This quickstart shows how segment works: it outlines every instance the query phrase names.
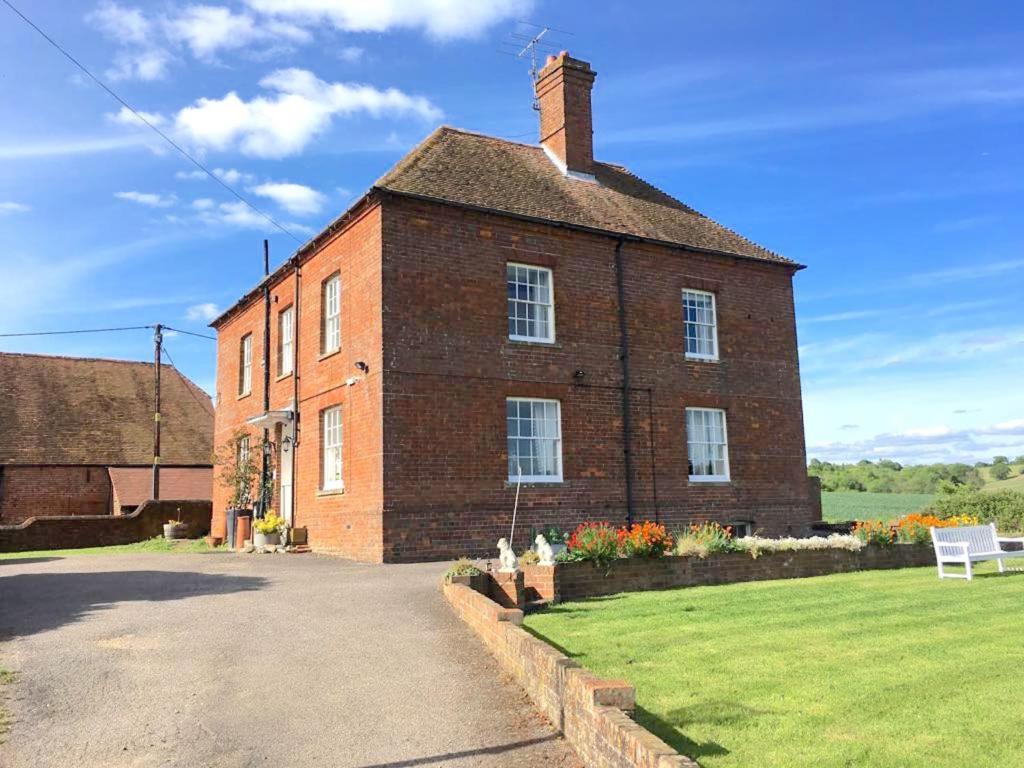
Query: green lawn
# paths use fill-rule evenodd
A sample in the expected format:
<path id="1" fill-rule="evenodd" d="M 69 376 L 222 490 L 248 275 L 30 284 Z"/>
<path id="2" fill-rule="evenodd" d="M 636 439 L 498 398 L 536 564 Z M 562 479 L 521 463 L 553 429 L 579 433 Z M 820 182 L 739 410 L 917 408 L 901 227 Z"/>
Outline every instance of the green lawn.
<path id="1" fill-rule="evenodd" d="M 853 520 L 885 520 L 894 519 L 906 514 L 919 511 L 933 500 L 934 494 L 906 494 L 855 492 L 822 492 L 823 520 L 835 522 Z"/>
<path id="2" fill-rule="evenodd" d="M 1024 634 L 1024 573 L 939 582 L 934 567 L 619 595 L 556 606 L 525 619 L 529 630 L 567 651 L 599 676 L 629 680 L 637 689 L 637 720 L 681 751 L 708 767 L 813 768 L 839 767 L 947 768 L 1020 765 L 1024 750 L 1024 668 L 1021 651 Z"/>
<path id="3" fill-rule="evenodd" d="M 156 537 L 151 539 L 131 544 L 88 548 L 55 550 L 46 550 L 27 552 L 0 553 L 0 560 L 9 560 L 42 557 L 59 557 L 79 555 L 95 555 L 129 553 L 199 553 L 216 551 L 208 546 L 203 539 L 189 540 L 173 542 L 166 540 L 162 537 Z"/>

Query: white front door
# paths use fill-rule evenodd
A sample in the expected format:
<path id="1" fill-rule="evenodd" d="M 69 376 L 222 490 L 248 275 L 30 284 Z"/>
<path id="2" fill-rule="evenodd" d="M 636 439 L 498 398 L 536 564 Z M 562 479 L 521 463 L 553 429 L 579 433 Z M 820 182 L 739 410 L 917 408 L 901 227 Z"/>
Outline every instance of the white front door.
<path id="1" fill-rule="evenodd" d="M 294 420 L 282 424 L 281 432 L 281 449 L 279 455 L 280 493 L 280 504 L 281 514 L 289 528 L 293 523 L 292 494 L 292 486 L 294 451 Z"/>

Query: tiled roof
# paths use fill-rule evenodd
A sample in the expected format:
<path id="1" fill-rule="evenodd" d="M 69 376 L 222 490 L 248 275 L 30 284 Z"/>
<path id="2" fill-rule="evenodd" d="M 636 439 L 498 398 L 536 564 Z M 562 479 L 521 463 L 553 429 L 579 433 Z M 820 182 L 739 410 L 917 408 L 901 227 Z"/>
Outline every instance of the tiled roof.
<path id="1" fill-rule="evenodd" d="M 0 353 L 0 464 L 47 464 L 144 465 L 152 463 L 154 375 L 152 363 L 9 353 Z M 213 406 L 208 395 L 170 366 L 164 366 L 161 378 L 162 413 L 161 450 L 163 464 L 208 465 L 212 463 Z"/>
<path id="2" fill-rule="evenodd" d="M 441 126 L 376 183 L 375 188 L 427 198 L 683 246 L 796 266 L 793 262 L 733 232 L 616 165 L 595 162 L 596 183 L 565 177 L 539 146 L 524 144 Z"/>
<path id="3" fill-rule="evenodd" d="M 160 497 L 164 499 L 177 500 L 212 499 L 213 475 L 213 468 L 195 468 L 165 467 L 160 470 Z M 141 504 L 152 497 L 152 470 L 148 468 L 121 468 L 109 467 L 108 471 L 118 504 L 136 506 Z"/>

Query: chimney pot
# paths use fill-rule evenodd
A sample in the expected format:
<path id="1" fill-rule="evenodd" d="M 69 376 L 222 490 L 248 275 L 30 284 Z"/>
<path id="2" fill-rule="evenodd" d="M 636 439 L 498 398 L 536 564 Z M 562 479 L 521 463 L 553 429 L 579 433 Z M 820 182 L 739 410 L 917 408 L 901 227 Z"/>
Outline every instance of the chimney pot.
<path id="1" fill-rule="evenodd" d="M 539 72 L 535 88 L 540 114 L 540 143 L 570 172 L 594 174 L 591 93 L 596 74 L 588 62 L 572 58 L 567 51 L 562 51 L 558 57 L 549 56 L 543 69 Z"/>

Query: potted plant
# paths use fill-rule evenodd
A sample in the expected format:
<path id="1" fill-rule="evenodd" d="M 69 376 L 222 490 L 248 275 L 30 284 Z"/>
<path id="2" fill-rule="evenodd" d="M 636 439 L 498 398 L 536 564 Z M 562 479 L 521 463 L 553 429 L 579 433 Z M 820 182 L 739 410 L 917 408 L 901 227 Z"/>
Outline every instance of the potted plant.
<path id="1" fill-rule="evenodd" d="M 253 488 L 260 471 L 255 458 L 259 451 L 249 449 L 249 434 L 244 430 L 239 429 L 221 445 L 214 454 L 214 463 L 218 468 L 217 479 L 220 485 L 230 492 L 226 510 L 226 520 L 230 521 L 236 519 L 241 511 L 251 516 L 253 496 Z M 231 542 L 234 532 L 228 529 L 225 533 L 225 539 Z"/>
<path id="2" fill-rule="evenodd" d="M 280 542 L 280 533 L 284 526 L 284 520 L 274 512 L 270 511 L 266 516 L 254 522 L 254 539 L 253 543 L 255 547 L 277 546 Z"/>
<path id="3" fill-rule="evenodd" d="M 552 527 L 547 530 L 542 532 L 546 540 L 551 546 L 553 554 L 556 556 L 566 551 L 569 534 L 554 527 Z"/>
<path id="4" fill-rule="evenodd" d="M 168 540 L 176 540 L 187 538 L 188 525 L 179 519 L 171 519 L 164 524 L 163 529 L 164 538 Z"/>

